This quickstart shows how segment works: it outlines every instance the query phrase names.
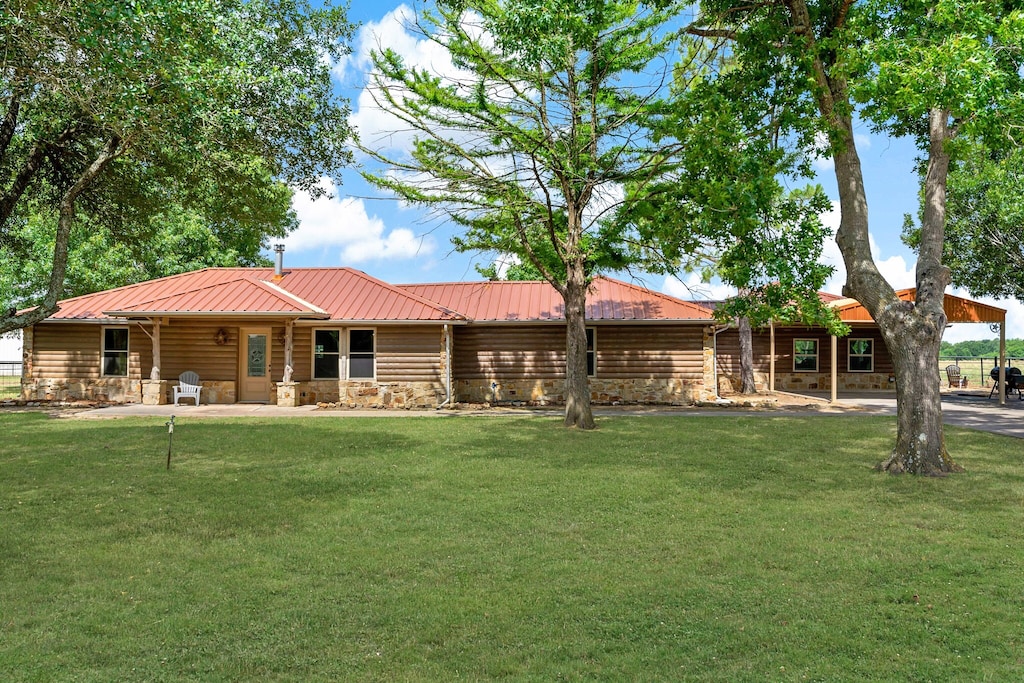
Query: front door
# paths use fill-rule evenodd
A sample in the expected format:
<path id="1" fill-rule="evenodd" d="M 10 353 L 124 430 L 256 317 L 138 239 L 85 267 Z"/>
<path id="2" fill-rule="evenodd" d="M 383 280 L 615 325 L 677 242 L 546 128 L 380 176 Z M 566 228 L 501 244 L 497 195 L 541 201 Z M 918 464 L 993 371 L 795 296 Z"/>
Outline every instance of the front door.
<path id="1" fill-rule="evenodd" d="M 238 401 L 243 402 L 268 402 L 270 391 L 270 371 L 269 367 L 270 355 L 270 330 L 263 328 L 242 328 L 240 332 L 239 357 L 239 380 Z"/>

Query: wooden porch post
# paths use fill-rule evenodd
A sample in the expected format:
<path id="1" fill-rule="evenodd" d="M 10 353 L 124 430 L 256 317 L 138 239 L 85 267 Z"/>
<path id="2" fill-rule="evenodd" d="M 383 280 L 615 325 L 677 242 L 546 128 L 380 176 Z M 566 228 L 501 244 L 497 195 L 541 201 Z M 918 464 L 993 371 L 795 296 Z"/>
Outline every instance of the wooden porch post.
<path id="1" fill-rule="evenodd" d="M 1004 406 L 1006 398 L 1006 350 L 1005 315 L 1000 325 L 999 361 L 998 382 L 999 405 Z"/>
<path id="2" fill-rule="evenodd" d="M 151 371 L 150 379 L 157 381 L 161 379 L 161 339 L 160 334 L 161 326 L 161 322 L 160 318 L 152 318 L 152 345 L 153 365 Z"/>
<path id="3" fill-rule="evenodd" d="M 837 337 L 833 334 L 831 337 L 831 394 L 830 401 L 833 403 L 837 402 L 837 394 L 838 374 L 837 365 L 838 361 L 837 342 Z"/>
<path id="4" fill-rule="evenodd" d="M 285 322 L 285 366 L 283 376 L 283 382 L 292 382 L 293 366 L 293 334 L 294 320 L 290 319 Z"/>

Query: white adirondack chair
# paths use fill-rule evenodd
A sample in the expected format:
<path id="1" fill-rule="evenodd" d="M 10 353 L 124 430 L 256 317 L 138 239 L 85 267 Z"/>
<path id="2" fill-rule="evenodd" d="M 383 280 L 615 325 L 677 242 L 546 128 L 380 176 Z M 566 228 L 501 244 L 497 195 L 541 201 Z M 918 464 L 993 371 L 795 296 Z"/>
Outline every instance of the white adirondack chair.
<path id="1" fill-rule="evenodd" d="M 174 405 L 178 407 L 180 398 L 193 398 L 197 407 L 200 402 L 200 393 L 202 388 L 198 374 L 192 371 L 183 372 L 179 377 L 179 384 L 173 388 Z"/>

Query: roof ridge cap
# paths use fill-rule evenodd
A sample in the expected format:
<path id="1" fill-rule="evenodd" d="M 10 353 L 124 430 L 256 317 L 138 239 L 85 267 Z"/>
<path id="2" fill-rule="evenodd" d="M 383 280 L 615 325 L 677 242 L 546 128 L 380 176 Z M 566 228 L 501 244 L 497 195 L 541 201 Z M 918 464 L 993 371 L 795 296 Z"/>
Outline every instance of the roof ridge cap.
<path id="1" fill-rule="evenodd" d="M 254 284 L 261 285 L 271 288 L 273 292 L 287 297 L 293 301 L 307 307 L 313 312 L 331 315 L 329 312 L 302 298 L 295 295 L 276 284 L 262 279 L 251 280 Z"/>

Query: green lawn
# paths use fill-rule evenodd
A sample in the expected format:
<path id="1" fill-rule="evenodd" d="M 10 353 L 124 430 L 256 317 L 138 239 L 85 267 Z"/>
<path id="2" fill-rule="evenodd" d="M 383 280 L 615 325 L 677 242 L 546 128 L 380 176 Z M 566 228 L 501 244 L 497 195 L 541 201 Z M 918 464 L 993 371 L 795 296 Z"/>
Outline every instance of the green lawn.
<path id="1" fill-rule="evenodd" d="M 162 419 L 70 421 L 0 411 L 0 681 L 476 680 L 942 681 L 1020 680 L 1024 673 L 1024 453 L 1019 440 L 950 428 L 947 443 L 968 472 L 943 480 L 885 476 L 872 471 L 894 439 L 891 418 L 809 417 L 626 417 L 601 420 L 597 433 L 570 432 L 552 418 L 350 418 L 267 421 L 179 419 L 171 472 L 164 470 L 168 436 Z"/>
<path id="2" fill-rule="evenodd" d="M 16 376 L 0 376 L 0 400 L 5 399 L 11 399 L 19 397 L 20 393 L 20 377 Z"/>

